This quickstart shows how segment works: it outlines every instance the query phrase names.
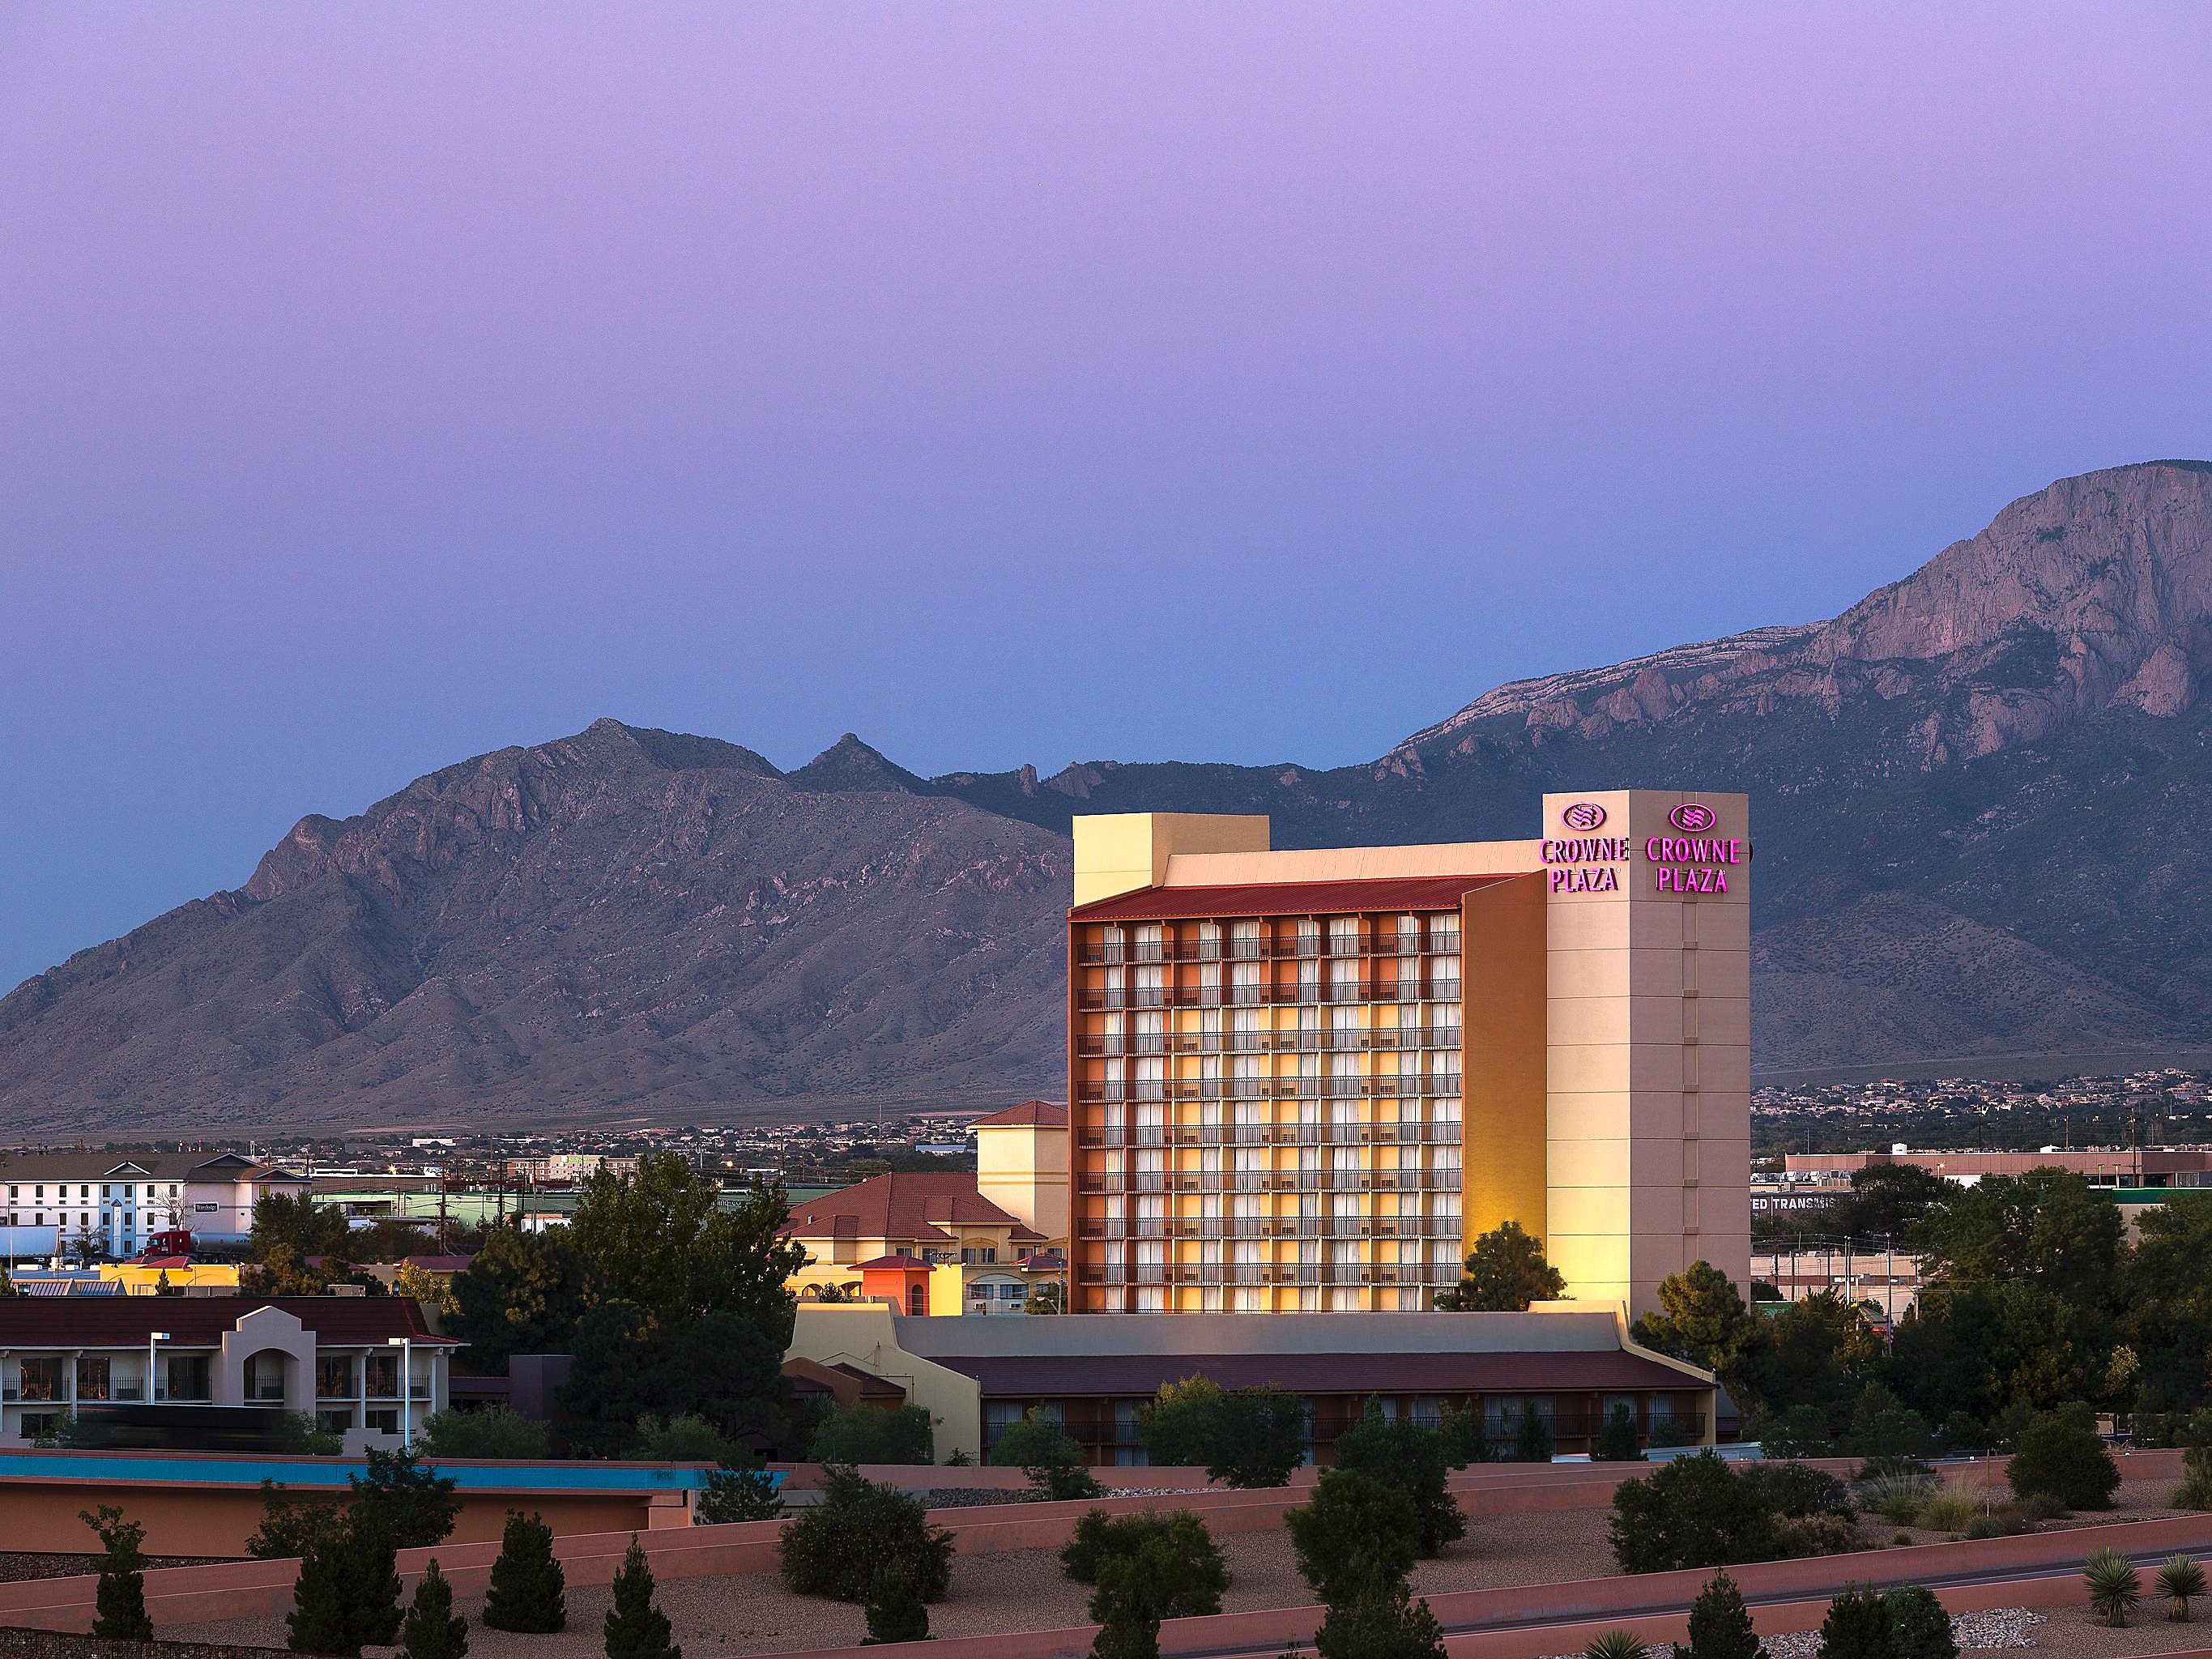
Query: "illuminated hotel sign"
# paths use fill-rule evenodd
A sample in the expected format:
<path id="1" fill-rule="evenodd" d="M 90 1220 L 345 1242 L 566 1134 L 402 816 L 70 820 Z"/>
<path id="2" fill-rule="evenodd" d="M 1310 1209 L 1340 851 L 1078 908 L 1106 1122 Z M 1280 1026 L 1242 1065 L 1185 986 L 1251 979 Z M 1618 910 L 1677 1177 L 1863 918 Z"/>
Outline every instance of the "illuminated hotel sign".
<path id="1" fill-rule="evenodd" d="M 1640 844 L 1643 859 L 1652 868 L 1655 890 L 1664 894 L 1726 894 L 1729 870 L 1747 861 L 1750 852 L 1742 839 L 1705 835 L 1718 820 L 1710 805 L 1685 801 L 1668 814 L 1670 826 L 1682 834 L 1650 836 Z M 1549 868 L 1548 890 L 1553 893 L 1595 893 L 1620 891 L 1620 865 L 1632 861 L 1638 848 L 1631 837 L 1586 836 L 1542 840 L 1541 860 Z M 1562 820 L 1570 829 L 1595 830 L 1605 823 L 1605 810 L 1595 802 L 1576 802 L 1562 811 Z"/>

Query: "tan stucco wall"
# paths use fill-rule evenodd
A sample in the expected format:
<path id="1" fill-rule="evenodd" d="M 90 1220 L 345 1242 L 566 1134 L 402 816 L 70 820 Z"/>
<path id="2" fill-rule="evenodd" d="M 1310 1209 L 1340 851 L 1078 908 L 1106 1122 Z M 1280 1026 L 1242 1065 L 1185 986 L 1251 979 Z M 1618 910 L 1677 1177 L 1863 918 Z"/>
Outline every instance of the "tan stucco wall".
<path id="1" fill-rule="evenodd" d="M 802 1303 L 797 1310 L 793 1335 L 787 1357 L 807 1358 L 827 1365 L 847 1361 L 906 1389 L 909 1401 L 927 1408 L 936 1421 L 935 1451 L 939 1463 L 958 1450 L 981 1463 L 984 1451 L 980 1389 L 975 1379 L 915 1355 L 901 1347 L 892 1312 L 879 1303 L 827 1306 Z M 1048 1325 L 1051 1320 L 1018 1318 L 978 1322 L 1021 1327 Z M 926 1328 L 932 1321 L 914 1322 Z"/>
<path id="2" fill-rule="evenodd" d="M 1268 819 L 1263 815 L 1128 813 L 1078 816 L 1073 822 L 1073 903 L 1078 906 L 1166 882 L 1170 860 L 1179 854 L 1265 851 L 1268 844 Z"/>
<path id="3" fill-rule="evenodd" d="M 1069 1130 L 1066 1127 L 1006 1126 L 976 1129 L 979 1194 L 1043 1235 L 1051 1244 L 1064 1247 L 1067 1240 L 1070 1219 L 1069 1167 Z"/>

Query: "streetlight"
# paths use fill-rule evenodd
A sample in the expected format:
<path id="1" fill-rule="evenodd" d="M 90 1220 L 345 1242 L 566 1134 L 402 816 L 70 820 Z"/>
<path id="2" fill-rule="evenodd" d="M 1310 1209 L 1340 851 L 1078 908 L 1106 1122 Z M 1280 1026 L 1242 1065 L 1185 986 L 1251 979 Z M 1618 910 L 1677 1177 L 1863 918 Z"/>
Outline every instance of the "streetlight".
<path id="1" fill-rule="evenodd" d="M 387 1345 L 401 1349 L 399 1386 L 402 1406 L 402 1429 L 403 1449 L 411 1443 L 411 1337 L 402 1336 L 387 1339 Z"/>
<path id="2" fill-rule="evenodd" d="M 148 1340 L 148 1352 L 149 1363 L 146 1386 L 146 1400 L 149 1404 L 154 1403 L 157 1397 L 156 1377 L 156 1344 L 162 1340 L 172 1340 L 170 1332 L 149 1331 Z"/>

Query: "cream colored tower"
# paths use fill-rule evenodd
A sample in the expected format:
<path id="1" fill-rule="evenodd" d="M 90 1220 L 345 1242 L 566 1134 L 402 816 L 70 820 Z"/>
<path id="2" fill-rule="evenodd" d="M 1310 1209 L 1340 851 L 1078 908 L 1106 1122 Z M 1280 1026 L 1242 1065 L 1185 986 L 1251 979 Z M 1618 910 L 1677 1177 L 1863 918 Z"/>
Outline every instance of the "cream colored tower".
<path id="1" fill-rule="evenodd" d="M 1747 1289 L 1749 1127 L 1748 808 L 1743 795 L 1634 790 L 1546 796 L 1543 855 L 1547 870 L 1547 1247 L 1576 1297 L 1624 1299 L 1638 1313 L 1653 1306 L 1659 1280 L 1703 1258 Z"/>

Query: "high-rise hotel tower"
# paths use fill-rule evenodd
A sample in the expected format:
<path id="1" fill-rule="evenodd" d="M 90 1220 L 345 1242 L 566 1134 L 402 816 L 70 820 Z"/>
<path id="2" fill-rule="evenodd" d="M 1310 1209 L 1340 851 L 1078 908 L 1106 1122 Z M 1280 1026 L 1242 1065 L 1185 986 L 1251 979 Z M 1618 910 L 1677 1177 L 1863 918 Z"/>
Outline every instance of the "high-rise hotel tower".
<path id="1" fill-rule="evenodd" d="M 1070 927 L 1071 1310 L 1289 1311 L 1419 1309 L 1454 1281 L 1476 1236 L 1511 1219 L 1538 1237 L 1574 1296 L 1652 1307 L 1660 1279 L 1703 1258 L 1743 1285 L 1748 1268 L 1748 821 L 1744 796 L 1638 790 L 1547 795 L 1537 840 L 1270 852 L 1266 817 L 1162 814 L 1078 817 Z"/>

